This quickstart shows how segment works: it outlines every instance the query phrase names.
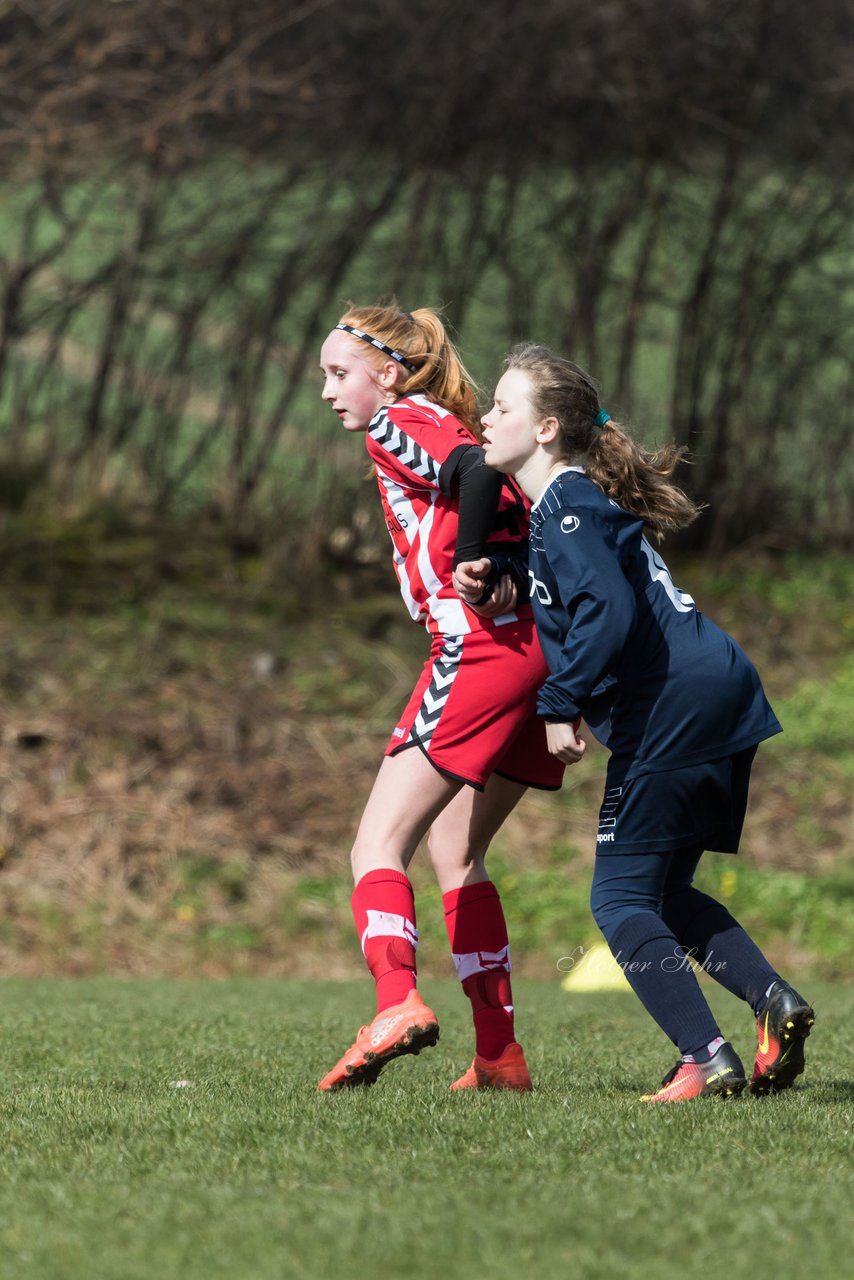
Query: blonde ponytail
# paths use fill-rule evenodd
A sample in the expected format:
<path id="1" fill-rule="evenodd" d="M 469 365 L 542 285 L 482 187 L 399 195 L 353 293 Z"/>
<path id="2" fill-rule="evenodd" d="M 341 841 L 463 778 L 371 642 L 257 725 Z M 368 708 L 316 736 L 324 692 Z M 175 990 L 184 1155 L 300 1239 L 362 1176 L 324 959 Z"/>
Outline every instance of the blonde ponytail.
<path id="1" fill-rule="evenodd" d="M 477 438 L 481 437 L 476 385 L 466 369 L 437 312 L 430 308 L 421 308 L 409 314 L 395 305 L 378 305 L 369 307 L 348 306 L 340 322 L 358 329 L 383 343 L 404 359 L 405 365 L 400 362 L 396 390 L 400 395 L 423 394 L 452 413 L 474 432 Z M 379 368 L 383 361 L 383 353 L 367 345 L 368 357 Z"/>

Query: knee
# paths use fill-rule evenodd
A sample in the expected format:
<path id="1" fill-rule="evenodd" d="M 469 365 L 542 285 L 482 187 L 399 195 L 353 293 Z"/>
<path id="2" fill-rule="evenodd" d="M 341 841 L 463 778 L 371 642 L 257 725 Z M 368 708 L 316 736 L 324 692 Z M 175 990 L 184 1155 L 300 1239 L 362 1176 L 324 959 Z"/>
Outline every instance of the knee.
<path id="1" fill-rule="evenodd" d="M 442 814 L 430 828 L 427 838 L 427 846 L 431 862 L 434 868 L 443 865 L 461 866 L 470 862 L 475 853 L 466 829 L 458 824 L 441 820 L 447 816 Z"/>
<path id="2" fill-rule="evenodd" d="M 697 891 L 689 885 L 678 885 L 674 887 L 665 886 L 662 894 L 661 905 L 661 915 L 666 922 L 683 917 L 686 907 L 690 905 L 692 898 L 700 897 Z"/>
<path id="3" fill-rule="evenodd" d="M 465 840 L 450 838 L 444 833 L 431 831 L 428 837 L 428 850 L 431 863 L 437 874 L 444 870 L 459 870 L 468 869 L 474 864 L 483 860 L 483 851 L 473 846 Z"/>
<path id="4" fill-rule="evenodd" d="M 468 843 L 449 840 L 432 833 L 428 838 L 428 850 L 432 866 L 442 893 L 455 889 L 470 881 L 485 878 L 484 850 L 474 847 Z"/>
<path id="5" fill-rule="evenodd" d="M 699 920 L 711 911 L 715 914 L 711 917 L 720 925 L 722 914 L 731 919 L 725 907 L 713 898 L 690 885 L 681 885 L 672 890 L 666 890 L 663 896 L 661 914 L 663 919 L 677 936 L 689 928 L 696 928 Z"/>
<path id="6" fill-rule="evenodd" d="M 389 852 L 381 845 L 375 848 L 368 845 L 361 844 L 357 841 L 351 850 L 350 863 L 354 884 L 358 884 L 361 879 L 370 872 L 389 870 L 406 874 L 408 869 L 409 859 L 404 860 L 393 852 Z"/>
<path id="7" fill-rule="evenodd" d="M 590 895 L 590 908 L 595 922 L 607 941 L 610 933 L 622 917 L 622 905 L 612 892 L 594 882 Z"/>
<path id="8" fill-rule="evenodd" d="M 609 944 L 616 929 L 628 918 L 641 912 L 659 913 L 658 899 L 643 888 L 633 884 L 624 884 L 609 882 L 598 884 L 594 876 L 590 897 L 590 906 L 593 917 L 598 927 Z"/>

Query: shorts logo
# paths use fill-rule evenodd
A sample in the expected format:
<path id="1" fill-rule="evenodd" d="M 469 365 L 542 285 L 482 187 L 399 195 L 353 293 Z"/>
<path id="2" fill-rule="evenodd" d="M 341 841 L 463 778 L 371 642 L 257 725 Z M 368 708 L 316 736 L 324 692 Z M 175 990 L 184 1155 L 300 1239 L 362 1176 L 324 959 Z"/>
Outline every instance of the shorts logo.
<path id="1" fill-rule="evenodd" d="M 597 844 L 614 842 L 615 837 L 614 830 L 617 824 L 617 818 L 623 791 L 622 785 L 606 789 L 600 811 L 598 827 Z"/>
<path id="2" fill-rule="evenodd" d="M 567 533 L 575 532 L 580 527 L 580 520 L 577 516 L 571 515 L 573 516 L 567 516 L 562 519 L 560 526 L 562 532 Z"/>

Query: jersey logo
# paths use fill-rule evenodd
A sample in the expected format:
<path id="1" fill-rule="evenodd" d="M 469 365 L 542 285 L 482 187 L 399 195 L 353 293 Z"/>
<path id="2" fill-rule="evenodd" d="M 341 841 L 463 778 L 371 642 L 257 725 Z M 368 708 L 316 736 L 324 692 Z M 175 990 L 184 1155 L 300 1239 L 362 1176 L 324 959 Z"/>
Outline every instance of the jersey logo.
<path id="1" fill-rule="evenodd" d="M 533 570 L 529 569 L 530 587 L 530 596 L 543 605 L 548 606 L 552 604 L 552 598 L 545 583 L 535 577 Z"/>
<path id="2" fill-rule="evenodd" d="M 658 582 L 662 587 L 676 610 L 681 613 L 688 613 L 694 611 L 695 603 L 692 597 L 675 586 L 665 563 L 658 553 L 651 546 L 645 538 L 641 538 L 641 548 L 647 560 L 651 582 Z"/>
<path id="3" fill-rule="evenodd" d="M 576 531 L 580 525 L 580 519 L 576 516 L 573 515 L 564 517 L 561 521 L 560 526 L 561 531 L 565 533 L 571 533 Z"/>

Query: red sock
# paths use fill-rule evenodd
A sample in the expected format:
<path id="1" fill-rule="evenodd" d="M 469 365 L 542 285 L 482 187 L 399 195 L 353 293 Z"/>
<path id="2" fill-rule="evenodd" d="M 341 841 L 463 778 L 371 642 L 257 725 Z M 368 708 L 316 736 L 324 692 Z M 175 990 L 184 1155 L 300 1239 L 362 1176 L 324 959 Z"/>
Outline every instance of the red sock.
<path id="1" fill-rule="evenodd" d="M 368 966 L 375 980 L 377 991 L 377 1013 L 403 1001 L 415 986 L 416 972 L 415 950 L 418 938 L 412 885 L 406 875 L 391 869 L 370 871 L 359 880 L 352 895 L 351 906 L 357 931 Z"/>
<path id="2" fill-rule="evenodd" d="M 456 969 L 465 993 L 471 1001 L 476 1038 L 476 1053 L 483 1058 L 494 1061 L 514 1039 L 514 1028 L 508 936 L 499 894 L 493 883 L 486 881 L 447 892 L 443 896 L 446 926 Z"/>

